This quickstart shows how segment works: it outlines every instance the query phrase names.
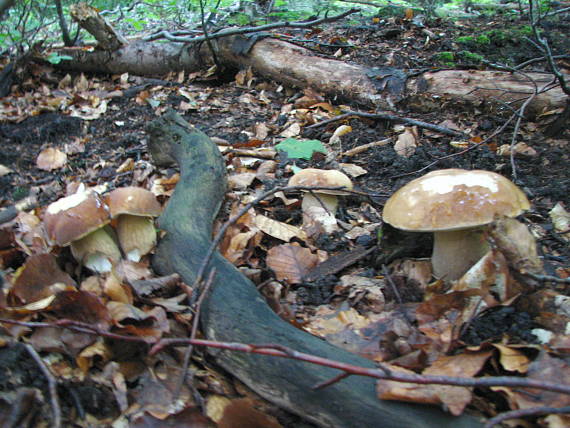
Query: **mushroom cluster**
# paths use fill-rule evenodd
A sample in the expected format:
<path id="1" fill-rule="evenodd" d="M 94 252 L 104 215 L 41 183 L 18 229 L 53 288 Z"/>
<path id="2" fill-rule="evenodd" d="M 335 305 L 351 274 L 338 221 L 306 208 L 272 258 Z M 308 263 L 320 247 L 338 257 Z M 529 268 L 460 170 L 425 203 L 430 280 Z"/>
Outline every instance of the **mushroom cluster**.
<path id="1" fill-rule="evenodd" d="M 76 260 L 95 272 L 109 272 L 114 264 L 121 259 L 121 250 L 127 259 L 137 262 L 154 247 L 156 240 L 153 218 L 161 214 L 161 205 L 150 191 L 136 187 L 124 187 L 110 192 L 104 201 L 96 192 L 89 190 L 77 193 L 60 199 L 48 206 L 44 216 L 44 225 L 49 238 L 57 246 L 70 246 L 72 254 Z M 112 219 L 117 219 L 115 230 L 110 226 Z"/>
<path id="2" fill-rule="evenodd" d="M 458 279 L 490 249 L 485 236 L 485 227 L 500 217 L 515 217 L 530 208 L 529 201 L 521 189 L 500 174 L 479 170 L 446 169 L 432 172 L 410 182 L 395 192 L 389 199 L 384 207 L 383 218 L 385 222 L 399 229 L 409 231 L 434 233 L 434 244 L 432 258 L 432 266 L 435 277 L 450 280 Z"/>

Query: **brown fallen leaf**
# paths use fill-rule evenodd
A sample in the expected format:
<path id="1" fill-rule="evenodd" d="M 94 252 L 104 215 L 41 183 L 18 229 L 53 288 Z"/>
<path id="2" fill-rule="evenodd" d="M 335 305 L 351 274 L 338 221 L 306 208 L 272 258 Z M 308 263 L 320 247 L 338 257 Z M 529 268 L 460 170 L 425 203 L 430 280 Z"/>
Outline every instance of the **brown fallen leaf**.
<path id="1" fill-rule="evenodd" d="M 405 131 L 399 135 L 397 140 L 394 145 L 394 149 L 398 155 L 408 158 L 414 154 L 417 146 L 418 146 L 418 132 L 416 127 L 406 127 Z"/>
<path id="2" fill-rule="evenodd" d="M 292 244 L 285 244 L 274 247 L 268 251 L 266 260 L 267 266 L 271 268 L 275 273 L 277 279 L 285 281 L 291 284 L 297 284 L 302 282 L 305 275 L 319 262 L 319 258 L 308 249 L 302 247 L 296 243 Z"/>
<path id="3" fill-rule="evenodd" d="M 50 171 L 55 169 L 59 169 L 66 165 L 67 161 L 67 155 L 58 149 L 49 147 L 51 148 L 44 149 L 38 156 L 36 160 L 36 166 L 40 169 Z"/>
<path id="4" fill-rule="evenodd" d="M 282 426 L 275 417 L 262 412 L 254 407 L 253 401 L 248 398 L 233 399 L 225 406 L 222 418 L 218 422 L 218 428 L 241 428 L 245 427 L 252 428 L 282 428 Z"/>
<path id="5" fill-rule="evenodd" d="M 529 358 L 525 354 L 519 350 L 505 345 L 497 344 L 491 344 L 500 352 L 499 361 L 504 368 L 509 371 L 515 371 L 521 373 L 527 373 L 530 362 Z"/>
<path id="6" fill-rule="evenodd" d="M 378 380 L 377 385 L 377 391 L 379 398 L 384 399 L 431 404 L 440 404 L 452 414 L 457 416 L 461 414 L 466 406 L 471 400 L 471 388 L 443 385 L 423 385 L 383 380 Z M 426 375 L 438 375 L 470 378 L 478 373 L 492 354 L 491 350 L 472 353 L 465 353 L 453 356 L 441 356 L 427 369 L 422 373 Z M 391 365 L 389 369 L 399 372 L 414 373 L 403 368 Z"/>
<path id="7" fill-rule="evenodd" d="M 37 301 L 55 294 L 55 292 L 65 288 L 75 289 L 76 285 L 75 281 L 66 273 L 60 269 L 53 255 L 45 253 L 33 255 L 28 258 L 26 262 L 16 273 L 13 281 L 15 286 L 9 292 L 15 296 L 23 303 L 28 303 Z M 51 286 L 58 283 L 65 285 L 64 287 L 54 287 Z"/>
<path id="8" fill-rule="evenodd" d="M 512 409 L 524 409 L 541 406 L 556 407 L 564 407 L 570 405 L 570 395 L 550 391 L 527 388 L 521 388 L 513 389 L 505 387 L 494 387 L 490 389 L 502 392 L 507 398 Z M 537 359 L 530 364 L 527 373 L 527 378 L 539 381 L 549 382 L 566 385 L 570 384 L 570 365 L 563 360 L 549 355 L 548 353 L 543 351 L 539 355 Z"/>

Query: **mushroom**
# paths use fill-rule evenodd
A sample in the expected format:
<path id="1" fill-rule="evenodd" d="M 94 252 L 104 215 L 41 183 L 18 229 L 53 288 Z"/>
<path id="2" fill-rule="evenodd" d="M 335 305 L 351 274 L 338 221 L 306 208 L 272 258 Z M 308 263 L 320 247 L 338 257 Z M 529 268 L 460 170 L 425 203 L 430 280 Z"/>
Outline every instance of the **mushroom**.
<path id="1" fill-rule="evenodd" d="M 427 232 L 434 232 L 434 244 L 432 258 L 432 266 L 435 277 L 450 280 L 458 279 L 487 252 L 489 247 L 484 235 L 485 227 L 499 217 L 515 217 L 530 208 L 529 201 L 521 189 L 500 174 L 481 170 L 444 169 L 432 172 L 410 182 L 394 193 L 385 204 L 383 215 L 384 221 L 397 228 L 408 231 Z"/>
<path id="2" fill-rule="evenodd" d="M 312 194 L 306 191 L 302 203 L 302 208 L 304 215 L 304 226 L 314 223 L 318 223 L 326 233 L 330 233 L 336 229 L 336 221 L 335 216 L 338 206 L 338 195 L 346 195 L 347 191 L 339 190 L 320 189 L 314 190 Z M 325 170 L 309 168 L 298 171 L 289 181 L 288 186 L 304 186 L 327 187 L 335 188 L 343 187 L 347 190 L 352 190 L 353 186 L 350 178 L 340 171 L 334 170 Z"/>
<path id="3" fill-rule="evenodd" d="M 156 244 L 157 236 L 153 218 L 161 215 L 161 206 L 153 193 L 145 189 L 137 187 L 125 187 L 116 189 L 109 193 L 106 200 L 110 210 L 111 218 L 117 218 L 117 224 L 116 229 L 120 245 L 127 259 L 136 262 L 140 261 L 141 258 L 152 250 Z"/>
<path id="4" fill-rule="evenodd" d="M 98 194 L 92 191 L 83 191 L 60 199 L 48 206 L 44 216 L 44 225 L 50 240 L 60 246 L 70 245 L 74 258 L 93 271 L 101 273 L 110 271 L 113 263 L 117 262 L 122 255 L 107 225 L 111 221 L 108 208 L 101 200 Z"/>

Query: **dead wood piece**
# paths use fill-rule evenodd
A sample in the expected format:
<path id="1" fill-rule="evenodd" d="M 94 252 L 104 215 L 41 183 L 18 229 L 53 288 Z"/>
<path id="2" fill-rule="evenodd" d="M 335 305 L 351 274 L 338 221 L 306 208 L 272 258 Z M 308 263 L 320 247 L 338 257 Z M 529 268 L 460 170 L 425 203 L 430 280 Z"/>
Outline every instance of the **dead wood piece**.
<path id="1" fill-rule="evenodd" d="M 414 104 L 425 104 L 427 98 L 434 106 L 427 109 L 432 111 L 444 103 L 457 102 L 463 102 L 478 107 L 485 104 L 497 106 L 503 104 L 515 109 L 521 106 L 523 102 L 535 92 L 535 84 L 539 89 L 553 81 L 553 76 L 549 74 L 531 73 L 511 73 L 494 71 L 464 70 L 444 70 L 426 73 L 419 77 L 409 80 L 407 85 L 410 96 L 410 107 L 414 108 Z M 526 110 L 527 115 L 534 117 L 548 110 L 557 108 L 564 107 L 567 97 L 560 88 L 554 88 L 537 96 L 531 101 Z M 433 97 L 440 97 L 439 101 Z"/>
<path id="2" fill-rule="evenodd" d="M 127 40 L 119 33 L 99 14 L 95 8 L 85 3 L 81 2 L 70 6 L 70 12 L 73 19 L 83 28 L 95 37 L 99 44 L 99 48 L 110 51 L 114 51 L 127 44 Z"/>
<path id="3" fill-rule="evenodd" d="M 303 279 L 305 282 L 313 282 L 328 275 L 335 274 L 348 267 L 365 257 L 374 251 L 376 251 L 376 247 L 368 248 L 361 246 L 346 251 L 331 257 L 318 265 L 309 272 Z"/>
<path id="4" fill-rule="evenodd" d="M 211 350 L 211 354 L 220 365 L 266 399 L 322 427 L 353 428 L 370 427 L 397 428 L 409 426 L 463 428 L 480 427 L 479 422 L 469 416 L 453 417 L 436 408 L 414 404 L 377 400 L 374 379 L 352 376 L 319 391 L 312 390 L 313 386 L 325 382 L 340 373 L 336 370 L 292 360 L 287 360 L 252 354 Z M 160 275 L 178 272 L 186 283 L 193 283 L 204 257 L 211 243 L 212 222 L 221 204 L 226 186 L 225 166 L 218 149 L 207 136 L 189 125 L 175 113 L 170 112 L 149 125 L 149 150 L 158 165 L 180 164 L 181 178 L 159 222 L 159 226 L 167 233 L 159 244 L 153 263 Z M 207 337 L 212 340 L 262 344 L 273 343 L 297 350 L 359 366 L 374 367 L 372 362 L 331 345 L 294 327 L 280 319 L 268 306 L 258 293 L 254 285 L 216 251 L 209 267 L 217 271 L 209 294 L 202 306 L 202 328 Z"/>

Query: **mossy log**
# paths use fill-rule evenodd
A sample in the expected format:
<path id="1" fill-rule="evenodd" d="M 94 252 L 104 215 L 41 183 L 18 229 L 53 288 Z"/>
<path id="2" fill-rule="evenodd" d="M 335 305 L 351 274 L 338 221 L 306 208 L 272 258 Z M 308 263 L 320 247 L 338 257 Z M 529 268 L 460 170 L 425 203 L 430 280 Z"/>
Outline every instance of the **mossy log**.
<path id="1" fill-rule="evenodd" d="M 313 386 L 340 374 L 337 370 L 293 360 L 235 352 L 210 350 L 216 362 L 266 399 L 322 427 L 354 428 L 371 427 L 394 428 L 407 427 L 468 428 L 482 426 L 471 416 L 452 417 L 436 407 L 376 399 L 375 379 L 352 376 L 321 390 L 312 390 Z M 218 149 L 205 134 L 191 126 L 175 113 L 171 112 L 149 124 L 149 150 L 156 164 L 162 166 L 177 163 L 180 167 L 180 180 L 159 222 L 159 227 L 167 233 L 159 245 L 153 261 L 154 267 L 160 274 L 179 273 L 185 281 L 191 285 L 211 243 L 212 223 L 222 202 L 226 188 L 225 166 Z M 217 270 L 211 290 L 202 307 L 202 329 L 208 339 L 253 344 L 278 344 L 300 351 L 364 367 L 375 367 L 372 362 L 334 346 L 294 327 L 275 315 L 258 293 L 254 285 L 216 251 L 209 266 Z"/>

